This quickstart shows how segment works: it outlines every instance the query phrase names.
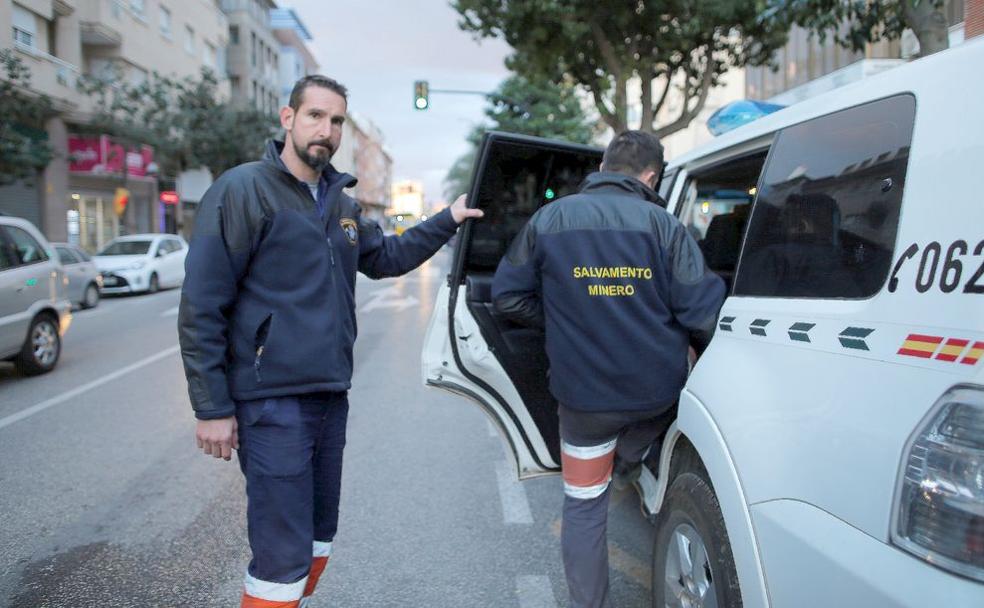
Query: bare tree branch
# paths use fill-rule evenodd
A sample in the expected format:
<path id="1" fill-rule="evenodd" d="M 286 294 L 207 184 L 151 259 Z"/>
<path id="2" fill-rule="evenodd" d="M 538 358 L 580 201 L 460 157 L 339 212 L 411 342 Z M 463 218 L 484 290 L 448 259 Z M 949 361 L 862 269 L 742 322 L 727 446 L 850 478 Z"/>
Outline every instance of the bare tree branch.
<path id="1" fill-rule="evenodd" d="M 693 119 L 697 117 L 705 105 L 718 65 L 715 60 L 709 59 L 706 65 L 701 79 L 698 97 L 693 107 L 689 107 L 691 96 L 689 86 L 686 86 L 685 97 L 680 116 L 671 123 L 662 127 L 655 132 L 658 137 L 663 138 L 685 129 Z"/>

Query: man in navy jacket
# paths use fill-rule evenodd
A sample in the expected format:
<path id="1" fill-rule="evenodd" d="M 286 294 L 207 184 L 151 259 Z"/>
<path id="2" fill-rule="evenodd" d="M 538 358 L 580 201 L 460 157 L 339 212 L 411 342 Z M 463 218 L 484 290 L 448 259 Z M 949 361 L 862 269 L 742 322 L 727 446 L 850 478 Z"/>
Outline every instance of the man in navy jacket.
<path id="1" fill-rule="evenodd" d="M 609 605 L 606 529 L 609 488 L 616 451 L 628 470 L 636 467 L 652 444 L 668 427 L 687 376 L 689 345 L 702 350 L 710 338 L 725 292 L 723 281 L 707 269 L 698 245 L 653 189 L 663 168 L 663 150 L 655 135 L 630 130 L 616 137 L 606 150 L 600 172 L 588 175 L 579 193 L 558 200 L 538 210 L 515 239 L 494 276 L 492 291 L 495 307 L 508 318 L 528 326 L 545 327 L 551 391 L 559 403 L 561 450 L 565 495 L 561 544 L 573 607 L 601 607 Z"/>
<path id="2" fill-rule="evenodd" d="M 413 270 L 442 247 L 466 218 L 482 216 L 480 211 L 466 208 L 463 196 L 447 209 L 399 237 L 384 237 L 378 225 L 362 217 L 359 205 L 342 190 L 357 183 L 353 176 L 335 171 L 329 161 L 339 146 L 347 107 L 347 90 L 325 76 L 308 76 L 298 81 L 280 115 L 286 142 L 270 142 L 262 160 L 234 167 L 215 181 L 201 201 L 186 266 L 179 316 L 179 337 L 192 406 L 197 418 L 197 441 L 206 454 L 229 460 L 235 447 L 246 482 L 249 540 L 253 555 L 246 574 L 242 606 L 251 608 L 294 607 L 306 604 L 328 560 L 337 524 L 341 469 L 356 330 L 354 295 L 356 270 L 374 278 L 397 276 Z"/>

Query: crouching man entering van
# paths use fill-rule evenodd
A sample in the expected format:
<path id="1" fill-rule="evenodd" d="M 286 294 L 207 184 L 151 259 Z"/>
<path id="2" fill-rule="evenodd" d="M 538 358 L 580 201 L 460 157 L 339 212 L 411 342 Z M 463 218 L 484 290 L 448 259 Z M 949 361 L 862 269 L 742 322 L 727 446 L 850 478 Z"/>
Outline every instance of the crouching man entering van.
<path id="1" fill-rule="evenodd" d="M 579 193 L 559 199 L 537 211 L 516 238 L 496 271 L 492 289 L 495 307 L 512 321 L 545 329 L 550 370 L 550 390 L 559 403 L 562 466 L 565 493 L 561 546 L 572 606 L 582 608 L 610 606 L 606 526 L 610 487 L 616 454 L 623 469 L 636 469 L 654 440 L 661 436 L 675 417 L 675 406 L 686 379 L 690 343 L 700 352 L 709 340 L 726 291 L 722 280 L 707 269 L 697 243 L 678 220 L 668 212 L 655 190 L 663 165 L 663 149 L 656 136 L 632 130 L 615 137 L 604 154 L 601 171 L 587 176 Z"/>

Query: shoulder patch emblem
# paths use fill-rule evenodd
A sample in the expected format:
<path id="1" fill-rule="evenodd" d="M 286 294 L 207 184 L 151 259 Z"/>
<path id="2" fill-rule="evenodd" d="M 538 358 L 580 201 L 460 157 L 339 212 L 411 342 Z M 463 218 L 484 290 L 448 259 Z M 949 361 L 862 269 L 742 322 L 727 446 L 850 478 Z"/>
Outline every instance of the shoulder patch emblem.
<path id="1" fill-rule="evenodd" d="M 354 246 L 357 242 L 358 234 L 358 229 L 355 220 L 351 218 L 340 218 L 340 225 L 350 244 Z"/>

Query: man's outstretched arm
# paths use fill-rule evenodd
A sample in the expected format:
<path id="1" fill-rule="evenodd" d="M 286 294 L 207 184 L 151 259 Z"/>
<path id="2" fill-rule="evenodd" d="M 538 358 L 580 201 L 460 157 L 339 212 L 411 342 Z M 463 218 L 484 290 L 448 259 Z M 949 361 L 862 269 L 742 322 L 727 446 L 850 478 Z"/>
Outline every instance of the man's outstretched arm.
<path id="1" fill-rule="evenodd" d="M 483 214 L 482 210 L 466 208 L 466 195 L 461 195 L 452 205 L 426 221 L 408 230 L 399 236 L 384 236 L 380 227 L 375 222 L 359 219 L 359 241 L 360 249 L 359 270 L 366 275 L 375 279 L 402 275 L 413 270 L 436 253 L 454 234 L 461 223 L 469 218 L 481 218 Z"/>

